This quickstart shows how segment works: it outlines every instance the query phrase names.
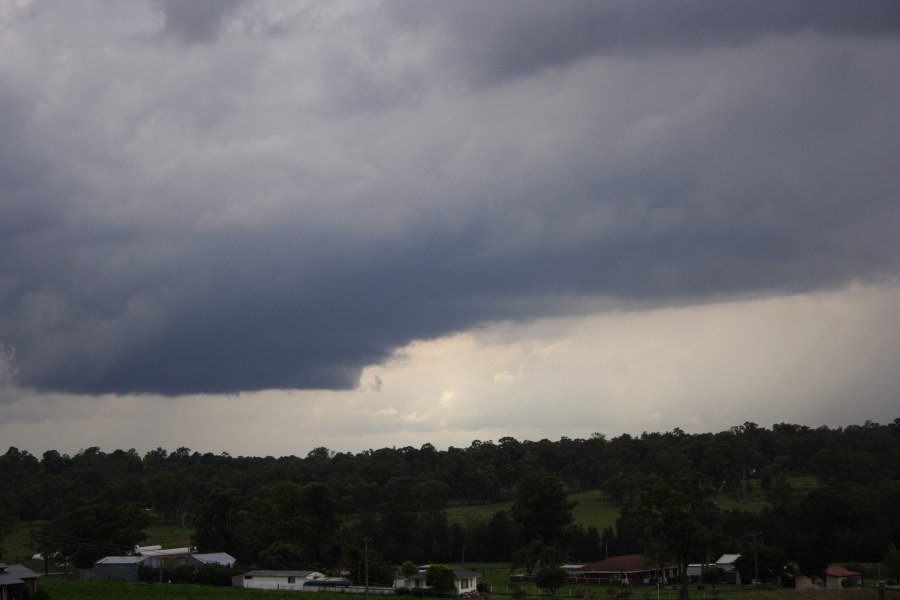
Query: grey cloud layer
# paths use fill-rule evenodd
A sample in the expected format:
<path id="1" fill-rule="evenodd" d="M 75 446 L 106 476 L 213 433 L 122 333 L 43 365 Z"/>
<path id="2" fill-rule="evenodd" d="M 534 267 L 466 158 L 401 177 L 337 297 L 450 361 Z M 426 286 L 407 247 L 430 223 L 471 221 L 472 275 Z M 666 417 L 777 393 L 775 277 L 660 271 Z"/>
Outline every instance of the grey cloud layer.
<path id="1" fill-rule="evenodd" d="M 622 302 L 679 303 L 733 295 L 814 289 L 895 278 L 900 266 L 897 160 L 900 156 L 897 4 L 789 3 L 761 12 L 757 4 L 683 3 L 679 14 L 660 13 L 655 3 L 572 3 L 562 12 L 545 4 L 389 3 L 382 5 L 255 2 L 37 4 L 0 13 L 0 341 L 14 351 L 21 386 L 83 392 L 230 392 L 270 388 L 355 386 L 359 370 L 412 339 L 439 335 L 490 320 L 563 313 L 573 297 L 613 297 Z"/>

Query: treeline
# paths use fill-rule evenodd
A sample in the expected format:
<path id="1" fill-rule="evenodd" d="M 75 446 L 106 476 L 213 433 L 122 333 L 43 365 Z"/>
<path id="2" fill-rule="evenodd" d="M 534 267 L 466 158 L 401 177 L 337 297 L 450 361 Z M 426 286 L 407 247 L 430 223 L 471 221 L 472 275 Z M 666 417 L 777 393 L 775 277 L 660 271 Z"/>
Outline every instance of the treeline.
<path id="1" fill-rule="evenodd" d="M 102 505 L 107 512 L 145 507 L 194 529 L 199 550 L 228 551 L 245 563 L 273 568 L 292 565 L 359 568 L 364 538 L 370 542 L 370 572 L 378 573 L 378 563 L 508 560 L 534 541 L 521 520 L 505 512 L 468 524 L 449 524 L 445 510 L 449 503 L 488 503 L 518 499 L 522 482 L 546 473 L 568 491 L 599 490 L 623 509 L 615 530 L 598 531 L 565 522 L 552 539 L 554 548 L 572 560 L 587 561 L 609 555 L 644 550 L 652 534 L 636 509 L 653 486 L 674 486 L 686 480 L 701 482 L 705 494 L 726 494 L 734 500 L 764 503 L 762 510 L 711 511 L 702 526 L 709 531 L 702 552 L 754 550 L 753 554 L 813 563 L 835 560 L 880 561 L 891 544 L 900 543 L 900 418 L 886 425 L 872 423 L 836 428 L 778 424 L 769 429 L 749 423 L 715 434 L 687 434 L 680 430 L 611 438 L 596 434 L 586 439 L 473 441 L 467 448 L 401 447 L 345 454 L 318 447 L 303 457 L 244 457 L 159 448 L 141 455 L 132 450 L 105 453 L 95 446 L 70 456 L 49 449 L 40 458 L 11 447 L 0 459 L 0 528 L 11 520 L 49 520 L 41 545 L 64 547 L 70 554 L 80 538 L 92 540 L 95 552 L 83 552 L 81 561 L 111 549 L 82 532 L 66 538 L 73 512 Z M 795 489 L 790 482 L 799 475 L 818 482 L 810 489 Z"/>

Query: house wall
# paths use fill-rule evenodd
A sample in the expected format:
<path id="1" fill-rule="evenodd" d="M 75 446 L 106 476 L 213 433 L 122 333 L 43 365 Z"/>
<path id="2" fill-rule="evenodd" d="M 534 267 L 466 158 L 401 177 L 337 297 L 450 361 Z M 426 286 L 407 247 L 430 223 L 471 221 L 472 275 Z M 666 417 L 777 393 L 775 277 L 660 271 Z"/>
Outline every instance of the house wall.
<path id="1" fill-rule="evenodd" d="M 477 590 L 477 578 L 473 578 L 466 579 L 457 579 L 455 582 L 458 595 L 461 595 L 467 593 L 472 592 Z"/>
<path id="2" fill-rule="evenodd" d="M 243 587 L 247 588 L 277 590 L 295 590 L 299 591 L 303 589 L 303 583 L 307 580 L 302 577 L 293 577 L 294 581 L 290 582 L 287 576 L 276 577 L 260 576 L 254 576 L 250 579 L 244 578 L 243 583 Z"/>
<path id="3" fill-rule="evenodd" d="M 79 578 L 83 580 L 100 580 L 123 581 L 137 581 L 138 577 L 138 564 L 96 564 L 90 569 L 79 569 Z"/>

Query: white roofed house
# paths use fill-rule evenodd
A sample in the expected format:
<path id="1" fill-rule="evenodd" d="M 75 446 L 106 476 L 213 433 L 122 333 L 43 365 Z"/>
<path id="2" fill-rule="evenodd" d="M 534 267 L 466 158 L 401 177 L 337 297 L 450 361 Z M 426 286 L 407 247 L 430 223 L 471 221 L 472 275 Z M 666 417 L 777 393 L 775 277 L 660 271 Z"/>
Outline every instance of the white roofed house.
<path id="1" fill-rule="evenodd" d="M 480 573 L 465 568 L 448 566 L 454 572 L 454 581 L 457 595 L 460 596 L 477 593 L 477 584 Z M 396 589 L 411 590 L 409 591 L 429 589 L 426 583 L 426 572 L 429 565 L 420 566 L 417 573 L 410 575 L 399 575 L 395 578 L 393 586 Z"/>
<path id="2" fill-rule="evenodd" d="M 187 564 L 208 565 L 217 565 L 227 567 L 234 567 L 236 559 L 227 553 L 223 552 L 218 552 L 214 553 L 210 553 L 192 554 L 187 557 Z"/>
<path id="3" fill-rule="evenodd" d="M 302 591 L 305 582 L 313 580 L 324 579 L 325 575 L 321 572 L 305 570 L 260 570 L 251 570 L 244 574 L 242 578 L 235 578 L 241 583 L 240 587 L 249 588 L 275 590 L 285 590 Z"/>
<path id="4" fill-rule="evenodd" d="M 737 568 L 737 561 L 741 558 L 741 554 L 724 554 L 716 561 L 715 566 L 723 570 L 725 574 L 725 583 L 736 584 L 741 584 L 741 575 Z"/>

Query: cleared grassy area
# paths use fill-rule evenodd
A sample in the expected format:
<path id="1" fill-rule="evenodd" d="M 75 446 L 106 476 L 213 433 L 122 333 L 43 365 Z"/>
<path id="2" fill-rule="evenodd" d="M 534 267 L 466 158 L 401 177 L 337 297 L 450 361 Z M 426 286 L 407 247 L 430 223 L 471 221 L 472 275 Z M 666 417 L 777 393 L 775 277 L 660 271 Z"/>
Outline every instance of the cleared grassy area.
<path id="1" fill-rule="evenodd" d="M 206 599 L 239 600 L 290 595 L 297 596 L 297 592 L 261 590 L 196 585 L 85 581 L 57 578 L 41 578 L 38 585 L 46 590 L 54 600 L 144 600 L 167 599 L 200 600 Z M 714 591 L 710 589 L 698 590 L 693 586 L 690 590 L 690 597 L 697 600 L 721 600 L 739 596 L 744 600 L 876 600 L 877 592 L 871 589 L 820 590 L 783 590 L 767 592 L 755 591 L 747 587 L 726 586 Z M 585 587 L 566 586 L 557 591 L 556 598 L 584 598 L 586 592 L 595 598 L 613 600 L 622 592 L 622 588 L 597 586 Z M 633 600 L 675 600 L 679 594 L 675 588 L 641 588 L 631 588 L 629 597 Z M 360 599 L 363 595 L 305 592 L 301 596 L 306 600 L 333 600 L 337 597 Z M 468 565 L 482 572 L 500 570 L 507 576 L 509 571 L 500 565 Z M 494 586 L 493 592 L 496 596 L 508 593 L 508 584 Z M 524 588 L 529 597 L 541 596 L 533 585 L 527 584 Z"/>
<path id="2" fill-rule="evenodd" d="M 173 548 L 190 546 L 193 529 L 189 527 L 182 527 L 179 522 L 162 520 L 158 520 L 145 529 L 146 539 L 141 542 L 141 545 L 160 545 L 164 548 Z"/>
<path id="3" fill-rule="evenodd" d="M 599 489 L 593 491 L 570 494 L 569 499 L 577 503 L 572 512 L 574 523 L 587 527 L 594 526 L 600 533 L 608 526 L 615 527 L 615 523 L 620 511 L 620 505 L 611 503 Z"/>
<path id="4" fill-rule="evenodd" d="M 13 526 L 9 534 L 2 540 L 3 552 L 3 562 L 9 563 L 16 562 L 21 562 L 30 558 L 34 553 L 33 547 L 30 540 L 32 530 L 38 529 L 46 523 L 45 521 L 36 521 L 30 524 L 18 521 Z"/>
<path id="5" fill-rule="evenodd" d="M 496 512 L 505 511 L 509 511 L 513 503 L 511 502 L 505 502 L 501 503 L 466 505 L 457 505 L 449 506 L 446 510 L 449 523 L 456 523 L 465 524 L 471 521 L 484 520 L 490 519 Z"/>
<path id="6" fill-rule="evenodd" d="M 610 503 L 598 489 L 593 491 L 581 492 L 570 494 L 569 499 L 577 503 L 572 512 L 575 523 L 585 527 L 594 526 L 601 532 L 607 526 L 614 526 L 620 510 L 619 505 Z M 488 520 L 497 512 L 510 510 L 514 502 L 501 503 L 451 506 L 446 509 L 449 522 L 463 524 L 475 520 Z"/>
<path id="7" fill-rule="evenodd" d="M 265 590 L 256 590 L 239 588 L 181 584 L 156 584 L 104 581 L 83 581 L 74 579 L 43 577 L 38 580 L 39 587 L 45 589 L 54 600 L 144 600 L 167 599 L 201 600 L 206 599 L 229 600 L 241 600 L 251 598 L 282 597 L 286 594 L 297 596 L 297 592 Z M 306 592 L 301 595 L 306 600 L 335 600 L 335 594 Z M 345 597 L 362 598 L 362 596 L 349 595 Z"/>

